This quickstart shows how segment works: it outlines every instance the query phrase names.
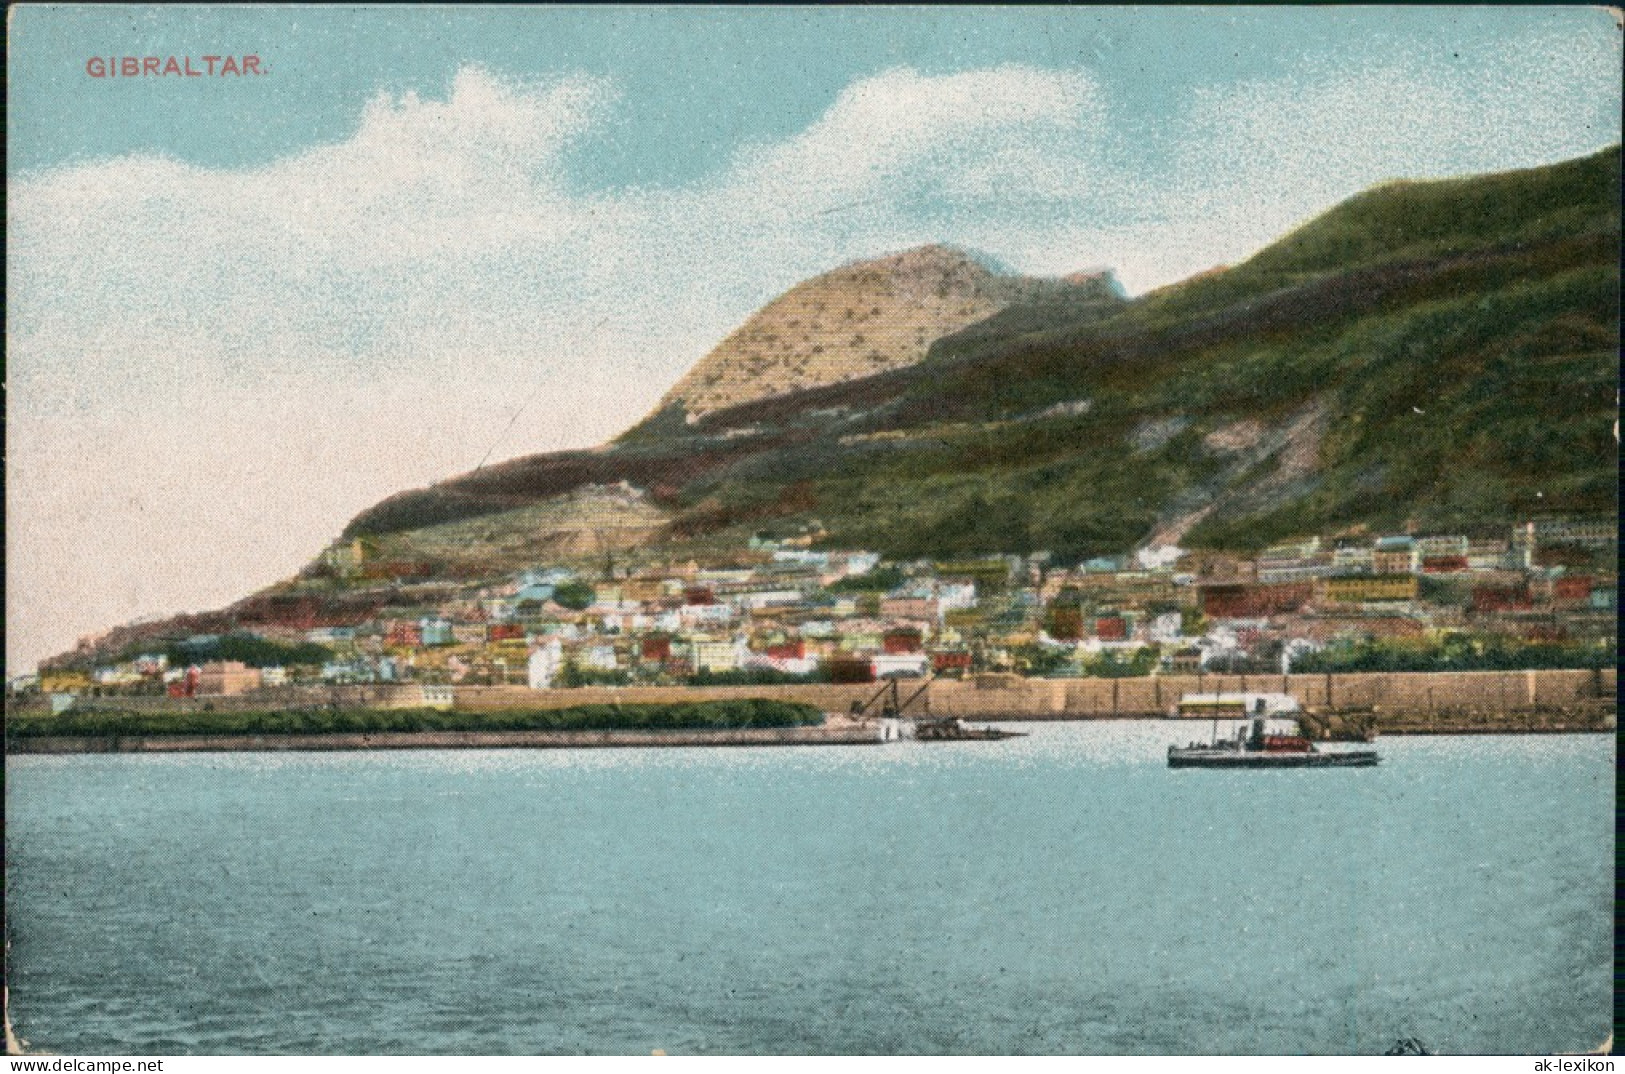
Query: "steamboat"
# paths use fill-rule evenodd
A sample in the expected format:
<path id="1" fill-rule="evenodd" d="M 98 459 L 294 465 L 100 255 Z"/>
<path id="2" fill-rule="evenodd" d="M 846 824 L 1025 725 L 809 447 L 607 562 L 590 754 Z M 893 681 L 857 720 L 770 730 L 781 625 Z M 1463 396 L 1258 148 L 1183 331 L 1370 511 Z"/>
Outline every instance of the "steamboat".
<path id="1" fill-rule="evenodd" d="M 1368 767 L 1378 765 L 1379 757 L 1375 750 L 1324 750 L 1303 736 L 1295 720 L 1257 716 L 1237 728 L 1233 738 L 1222 737 L 1215 731 L 1210 743 L 1192 743 L 1186 747 L 1170 746 L 1168 753 L 1169 768 L 1246 768 Z"/>

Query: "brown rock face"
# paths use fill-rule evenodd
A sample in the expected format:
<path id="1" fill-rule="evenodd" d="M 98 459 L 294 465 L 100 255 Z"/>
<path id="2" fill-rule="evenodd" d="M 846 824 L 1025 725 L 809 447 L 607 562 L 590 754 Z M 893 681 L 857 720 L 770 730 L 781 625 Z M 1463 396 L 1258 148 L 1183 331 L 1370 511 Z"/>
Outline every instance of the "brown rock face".
<path id="1" fill-rule="evenodd" d="M 803 282 L 764 306 L 699 362 L 661 399 L 661 409 L 680 400 L 691 417 L 747 402 L 887 371 L 921 361 L 933 341 L 985 318 L 1053 283 L 1020 277 L 998 275 L 958 249 L 931 244 L 873 260 L 855 262 Z"/>

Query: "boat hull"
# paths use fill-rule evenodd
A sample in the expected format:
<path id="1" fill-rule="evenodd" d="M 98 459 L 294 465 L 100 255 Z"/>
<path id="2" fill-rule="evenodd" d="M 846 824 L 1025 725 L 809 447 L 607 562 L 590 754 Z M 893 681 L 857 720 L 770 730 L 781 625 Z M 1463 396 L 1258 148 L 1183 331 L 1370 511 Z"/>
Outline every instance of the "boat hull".
<path id="1" fill-rule="evenodd" d="M 1026 732 L 1013 732 L 995 728 L 958 727 L 956 728 L 927 730 L 923 728 L 916 730 L 915 740 L 926 742 L 979 741 L 998 741 L 1018 737 L 1026 737 Z"/>
<path id="2" fill-rule="evenodd" d="M 1168 762 L 1169 768 L 1216 768 L 1251 769 L 1341 767 L 1370 767 L 1378 764 L 1378 754 L 1373 751 L 1303 752 L 1277 752 L 1175 748 L 1169 750 Z"/>

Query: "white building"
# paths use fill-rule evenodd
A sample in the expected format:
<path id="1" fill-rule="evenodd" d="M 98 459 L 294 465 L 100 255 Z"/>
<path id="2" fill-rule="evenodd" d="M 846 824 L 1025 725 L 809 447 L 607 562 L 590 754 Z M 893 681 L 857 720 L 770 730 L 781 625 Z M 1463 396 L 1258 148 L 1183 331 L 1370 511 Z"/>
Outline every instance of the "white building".
<path id="1" fill-rule="evenodd" d="M 746 608 L 753 611 L 776 607 L 790 607 L 800 604 L 805 598 L 799 590 L 771 590 L 769 591 L 758 591 L 742 594 L 740 598 L 741 604 Z"/>
<path id="2" fill-rule="evenodd" d="M 791 674 L 810 674 L 818 668 L 818 659 L 811 657 L 775 657 L 753 651 L 747 651 L 741 666 L 751 670 L 768 670 Z"/>
<path id="3" fill-rule="evenodd" d="M 562 643 L 555 636 L 531 651 L 528 662 L 527 680 L 530 689 L 549 689 L 563 662 Z"/>
<path id="4" fill-rule="evenodd" d="M 844 574 L 849 575 L 860 575 L 867 574 L 879 564 L 881 558 L 878 553 L 860 552 L 848 554 L 844 559 Z"/>
<path id="5" fill-rule="evenodd" d="M 1156 615 L 1150 623 L 1148 634 L 1151 641 L 1163 643 L 1175 643 L 1180 639 L 1183 622 L 1181 612 L 1168 612 Z"/>
<path id="6" fill-rule="evenodd" d="M 1138 549 L 1135 554 L 1136 561 L 1141 568 L 1154 571 L 1169 568 L 1184 554 L 1184 550 L 1174 545 L 1156 545 Z"/>
<path id="7" fill-rule="evenodd" d="M 941 583 L 937 588 L 937 596 L 940 608 L 944 611 L 953 610 L 964 610 L 974 608 L 978 602 L 974 582 L 961 582 L 959 583 Z"/>
<path id="8" fill-rule="evenodd" d="M 881 653 L 874 656 L 870 662 L 875 679 L 910 677 L 923 677 L 926 673 L 928 665 L 928 656 L 923 653 Z"/>
<path id="9" fill-rule="evenodd" d="M 773 552 L 773 561 L 779 563 L 791 563 L 820 571 L 829 569 L 829 553 L 800 548 L 779 548 Z"/>
<path id="10" fill-rule="evenodd" d="M 684 605 L 679 611 L 680 620 L 685 625 L 727 625 L 731 620 L 735 612 L 729 605 L 721 603 L 716 604 Z"/>

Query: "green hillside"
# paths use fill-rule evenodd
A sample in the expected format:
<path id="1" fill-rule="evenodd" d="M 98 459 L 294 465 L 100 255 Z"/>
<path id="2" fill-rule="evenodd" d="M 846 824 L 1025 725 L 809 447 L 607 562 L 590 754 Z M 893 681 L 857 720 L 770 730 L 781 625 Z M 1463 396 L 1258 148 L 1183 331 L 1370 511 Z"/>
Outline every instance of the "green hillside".
<path id="1" fill-rule="evenodd" d="M 1445 182 L 1388 184 L 1348 200 L 1237 266 L 1125 303 L 1103 303 L 1083 289 L 1016 306 L 934 343 L 923 362 L 863 379 L 751 402 L 685 422 L 678 413 L 659 413 L 603 451 L 532 457 L 390 499 L 354 520 L 351 534 L 390 534 L 409 553 L 412 530 L 431 523 L 502 516 L 584 484 L 629 481 L 671 519 L 673 541 L 718 541 L 820 523 L 830 544 L 867 547 L 897 558 L 1049 550 L 1063 559 L 1125 551 L 1155 535 L 1191 546 L 1256 547 L 1284 536 L 1362 525 L 1502 533 L 1512 517 L 1546 509 L 1598 514 L 1615 511 L 1620 153 L 1618 149 L 1536 170 Z"/>

